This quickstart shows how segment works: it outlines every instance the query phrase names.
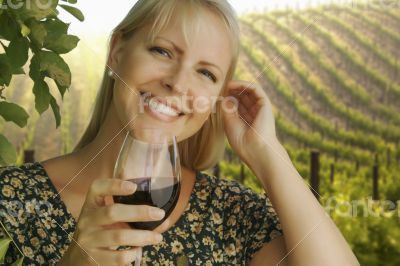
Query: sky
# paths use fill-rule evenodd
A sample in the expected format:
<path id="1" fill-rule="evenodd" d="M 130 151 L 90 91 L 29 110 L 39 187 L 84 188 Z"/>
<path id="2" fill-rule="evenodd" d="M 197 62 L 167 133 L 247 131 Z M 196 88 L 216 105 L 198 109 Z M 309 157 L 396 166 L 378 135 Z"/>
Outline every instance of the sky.
<path id="1" fill-rule="evenodd" d="M 62 10 L 61 17 L 64 21 L 71 22 L 70 29 L 71 33 L 79 35 L 84 34 L 84 35 L 109 33 L 123 18 L 136 1 L 137 0 L 131 0 L 103 1 L 92 1 L 78 0 L 78 2 L 75 6 L 81 10 L 85 16 L 85 22 L 80 22 Z M 334 1 L 332 0 L 228 0 L 239 15 L 250 12 L 271 10 L 288 7 L 293 8 L 299 8 L 312 5 L 311 6 Z"/>

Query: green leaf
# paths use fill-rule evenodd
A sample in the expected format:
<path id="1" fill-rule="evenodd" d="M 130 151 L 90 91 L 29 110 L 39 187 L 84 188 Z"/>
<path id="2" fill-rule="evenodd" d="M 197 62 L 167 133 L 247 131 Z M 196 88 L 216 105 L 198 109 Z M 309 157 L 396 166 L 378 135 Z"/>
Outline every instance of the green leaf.
<path id="1" fill-rule="evenodd" d="M 70 25 L 57 19 L 51 19 L 53 20 L 48 20 L 43 23 L 47 31 L 47 35 L 44 43 L 44 47 L 57 53 L 61 54 L 66 53 L 70 51 L 76 47 L 79 40 L 79 38 L 75 36 L 66 34 Z"/>
<path id="2" fill-rule="evenodd" d="M 53 39 L 54 39 L 64 34 L 68 34 L 67 33 L 69 26 L 69 24 L 63 22 L 57 18 L 53 19 L 49 19 L 41 23 L 45 26 L 45 27 L 48 33 L 47 34 L 48 38 Z"/>
<path id="3" fill-rule="evenodd" d="M 26 26 L 24 22 L 23 22 L 18 18 L 17 17 L 17 22 L 19 25 L 21 29 L 21 31 L 20 32 L 23 37 L 27 37 L 30 33 L 30 29 Z"/>
<path id="4" fill-rule="evenodd" d="M 68 87 L 63 86 L 59 84 L 56 82 L 56 84 L 60 93 L 62 97 L 63 98 L 66 91 L 67 91 Z"/>
<path id="5" fill-rule="evenodd" d="M 0 17 L 0 26 L 1 24 L 0 31 L 0 37 L 10 41 L 14 39 L 17 35 L 19 30 L 19 28 L 15 21 L 8 13 L 9 12 L 3 12 Z"/>
<path id="6" fill-rule="evenodd" d="M 12 69 L 8 58 L 6 54 L 0 54 L 0 86 L 3 85 L 8 86 L 10 83 L 12 76 Z"/>
<path id="7" fill-rule="evenodd" d="M 78 9 L 74 7 L 66 5 L 60 4 L 61 7 L 72 15 L 76 18 L 81 21 L 84 21 L 84 16 L 82 12 Z"/>
<path id="8" fill-rule="evenodd" d="M 68 66 L 60 56 L 53 52 L 47 51 L 41 51 L 33 56 L 31 60 L 29 76 L 36 82 L 42 80 L 44 76 L 48 76 L 54 80 L 59 90 L 62 97 L 63 97 L 65 92 L 69 87 L 71 83 L 71 75 L 70 70 Z"/>
<path id="9" fill-rule="evenodd" d="M 36 53 L 38 54 L 34 54 L 34 55 L 31 59 L 29 76 L 31 77 L 33 81 L 35 81 L 43 79 L 42 75 L 40 71 L 40 53 Z"/>
<path id="10" fill-rule="evenodd" d="M 20 258 L 14 262 L 11 266 L 23 266 L 23 263 L 24 257 L 22 257 Z"/>
<path id="11" fill-rule="evenodd" d="M 42 48 L 45 41 L 47 35 L 47 31 L 45 26 L 43 23 L 39 23 L 35 20 L 31 20 L 33 21 L 29 24 L 31 30 L 30 37 L 31 41 L 39 48 Z"/>
<path id="12" fill-rule="evenodd" d="M 59 88 L 61 87 L 63 88 L 71 86 L 71 73 L 69 68 L 61 56 L 53 52 L 47 51 L 42 51 L 40 54 L 40 71 L 45 73 L 46 75 L 54 80 Z"/>
<path id="13" fill-rule="evenodd" d="M 13 145 L 1 134 L 0 135 L 0 165 L 4 166 L 6 165 L 10 165 L 15 163 L 17 157 L 17 153 Z"/>
<path id="14" fill-rule="evenodd" d="M 45 71 L 47 72 L 47 76 L 53 79 L 59 84 L 63 86 L 70 86 L 71 82 L 71 75 L 70 70 L 68 66 L 62 57 L 57 54 L 53 52 L 47 51 L 42 51 L 40 54 L 40 71 Z"/>
<path id="15" fill-rule="evenodd" d="M 59 107 L 55 98 L 51 95 L 50 105 L 51 105 L 56 121 L 56 128 L 58 128 L 60 124 L 61 120 L 60 112 Z"/>
<path id="16" fill-rule="evenodd" d="M 57 53 L 60 54 L 68 53 L 76 47 L 79 41 L 79 38 L 75 36 L 71 35 L 63 35 L 54 40 L 49 40 L 49 38 L 47 38 L 44 47 Z"/>
<path id="17" fill-rule="evenodd" d="M 47 83 L 43 80 L 38 80 L 40 81 L 35 81 L 33 89 L 33 92 L 35 96 L 35 107 L 37 111 L 41 114 L 48 109 L 50 102 L 51 95 Z"/>
<path id="18" fill-rule="evenodd" d="M 26 126 L 29 115 L 27 113 L 23 108 L 16 104 L 3 101 L 1 102 L 0 103 L 0 114 L 6 121 L 10 121 L 13 122 L 22 128 L 22 127 Z"/>
<path id="19" fill-rule="evenodd" d="M 8 47 L 6 51 L 8 57 L 11 65 L 14 68 L 22 67 L 27 62 L 28 58 L 29 45 L 29 41 L 27 38 L 21 37 L 20 38 L 16 38 L 12 40 Z"/>
<path id="20" fill-rule="evenodd" d="M 21 34 L 25 37 L 27 37 L 30 33 L 30 29 L 24 24 L 22 24 L 21 27 Z"/>
<path id="21" fill-rule="evenodd" d="M 8 249 L 9 245 L 11 241 L 11 239 L 7 238 L 2 238 L 4 239 L 0 239 L 0 263 L 4 263 L 4 259 Z M 2 139 L 3 137 L 0 133 L 0 146 L 2 149 L 0 150 L 3 150 Z M 1 153 L 0 156 L 1 157 L 2 157 Z"/>
<path id="22" fill-rule="evenodd" d="M 26 74 L 23 68 L 21 67 L 17 68 L 14 68 L 12 71 L 12 73 L 13 75 Z"/>

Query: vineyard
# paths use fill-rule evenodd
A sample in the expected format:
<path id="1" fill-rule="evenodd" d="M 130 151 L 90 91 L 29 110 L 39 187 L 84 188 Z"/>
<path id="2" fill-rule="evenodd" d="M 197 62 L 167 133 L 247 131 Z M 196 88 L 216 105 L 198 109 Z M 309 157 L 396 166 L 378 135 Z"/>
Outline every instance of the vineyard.
<path id="1" fill-rule="evenodd" d="M 240 18 L 242 35 L 241 54 L 235 78 L 257 82 L 265 89 L 273 104 L 279 140 L 285 147 L 301 176 L 317 191 L 319 200 L 332 217 L 349 243 L 362 265 L 400 265 L 400 161 L 400 5 L 376 6 L 364 6 L 360 4 L 354 7 L 347 5 L 329 5 L 297 11 L 289 10 L 244 15 Z M 18 164 L 23 162 L 24 150 L 35 150 L 35 160 L 41 160 L 70 152 L 81 135 L 88 121 L 103 70 L 106 49 L 88 47 L 83 39 L 77 49 L 65 57 L 72 71 L 72 85 L 62 101 L 58 99 L 62 112 L 62 125 L 56 130 L 54 116 L 49 110 L 40 117 L 34 110 L 34 97 L 31 91 L 32 85 L 28 78 L 15 78 L 5 92 L 6 98 L 23 106 L 30 115 L 28 126 L 22 129 L 0 120 L 0 131 L 19 149 Z M 263 191 L 257 179 L 246 166 L 242 164 L 227 144 L 225 158 L 213 172 L 222 177 L 236 179 L 258 192 Z M 104 37 L 98 43 L 106 43 Z M 312 175 L 313 169 L 318 169 L 317 173 Z"/>

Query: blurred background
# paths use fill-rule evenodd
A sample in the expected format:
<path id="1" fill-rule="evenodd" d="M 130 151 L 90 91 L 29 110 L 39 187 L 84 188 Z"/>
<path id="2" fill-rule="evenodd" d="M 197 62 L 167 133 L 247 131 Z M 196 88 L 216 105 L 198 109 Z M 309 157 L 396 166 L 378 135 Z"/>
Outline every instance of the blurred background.
<path id="1" fill-rule="evenodd" d="M 400 1 L 268 1 L 230 0 L 240 17 L 242 36 L 242 50 L 235 78 L 257 82 L 265 89 L 273 104 L 279 138 L 305 182 L 312 186 L 316 196 L 335 221 L 356 254 L 362 265 L 400 265 L 400 117 Z M 80 22 L 67 13 L 61 13 L 61 19 L 70 22 L 70 33 L 76 35 L 81 39 L 76 49 L 63 56 L 72 71 L 72 85 L 62 101 L 59 95 L 57 99 L 61 108 L 62 124 L 57 130 L 54 117 L 50 108 L 41 117 L 35 110 L 32 88 L 33 83 L 28 76 L 21 75 L 13 77 L 11 85 L 3 92 L 7 99 L 22 106 L 30 116 L 27 127 L 21 128 L 0 118 L 0 130 L 18 150 L 17 164 L 32 160 L 39 161 L 71 152 L 88 122 L 104 68 L 105 59 L 110 32 L 125 15 L 135 1 L 119 0 L 117 4 L 106 1 L 78 1 L 77 6 L 85 16 L 85 22 Z M 235 155 L 227 144 L 225 159 L 209 171 L 223 178 L 235 179 L 258 192 L 262 191 L 257 179 Z M 55 86 L 50 86 L 52 91 L 56 91 Z"/>

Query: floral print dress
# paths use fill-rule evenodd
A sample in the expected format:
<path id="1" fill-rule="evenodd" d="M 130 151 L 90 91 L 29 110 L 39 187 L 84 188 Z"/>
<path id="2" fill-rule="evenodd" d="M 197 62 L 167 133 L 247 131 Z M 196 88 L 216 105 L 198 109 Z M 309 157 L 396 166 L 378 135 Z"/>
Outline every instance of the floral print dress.
<path id="1" fill-rule="evenodd" d="M 177 261 L 184 261 L 189 265 L 248 265 L 256 251 L 276 237 L 283 235 L 279 220 L 269 198 L 264 194 L 258 194 L 235 181 L 222 179 L 197 171 L 196 176 L 196 181 L 186 209 L 178 220 L 170 229 L 163 233 L 163 240 L 159 244 L 143 247 L 142 265 L 177 265 Z M 55 265 L 60 259 L 70 244 L 76 225 L 76 221 L 66 207 L 63 201 L 57 195 L 57 191 L 41 164 L 37 162 L 16 166 L 9 166 L 0 168 L 0 239 L 9 236 L 12 240 L 4 262 L 8 265 L 22 256 L 25 256 L 23 265 Z"/>

